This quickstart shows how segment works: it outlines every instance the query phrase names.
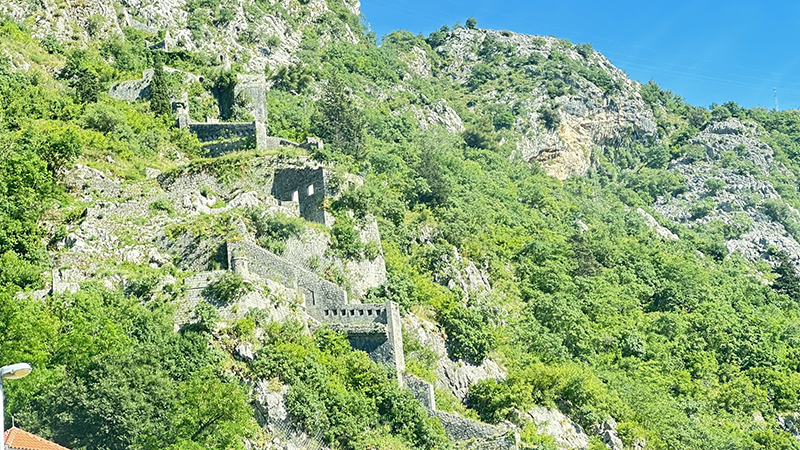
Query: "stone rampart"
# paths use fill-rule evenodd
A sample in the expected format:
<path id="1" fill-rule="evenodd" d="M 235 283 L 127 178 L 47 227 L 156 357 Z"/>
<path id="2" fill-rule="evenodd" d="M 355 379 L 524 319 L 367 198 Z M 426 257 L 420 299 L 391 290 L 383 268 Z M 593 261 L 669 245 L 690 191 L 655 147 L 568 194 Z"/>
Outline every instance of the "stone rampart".
<path id="1" fill-rule="evenodd" d="M 387 312 L 384 304 L 352 304 L 350 305 L 344 305 L 333 307 L 327 307 L 318 311 L 319 321 L 323 323 L 335 323 L 347 325 L 352 324 L 387 323 Z"/>
<path id="2" fill-rule="evenodd" d="M 404 359 L 401 326 L 398 305 L 390 300 L 383 304 L 367 304 L 347 305 L 332 309 L 324 310 L 321 322 L 345 332 L 352 347 L 366 352 L 373 361 L 390 366 L 394 368 L 398 382 L 402 386 L 404 382 L 405 363 Z"/>
<path id="3" fill-rule="evenodd" d="M 306 314 L 321 324 L 327 324 L 346 333 L 348 341 L 353 348 L 366 352 L 374 362 L 394 367 L 398 383 L 409 388 L 414 395 L 429 411 L 432 416 L 439 419 L 448 435 L 457 443 L 457 447 L 479 450 L 516 450 L 518 446 L 518 435 L 510 430 L 464 418 L 451 414 L 437 411 L 433 386 L 423 380 L 405 373 L 405 367 L 399 306 L 390 300 L 383 304 L 347 304 L 347 293 L 335 284 L 321 278 L 312 272 L 299 267 L 249 241 L 245 240 L 227 242 L 228 269 L 247 277 L 250 273 L 300 291 L 305 298 Z M 189 297 L 197 297 L 205 277 L 188 282 Z"/>
<path id="4" fill-rule="evenodd" d="M 200 141 L 204 143 L 218 140 L 222 140 L 236 138 L 242 138 L 255 137 L 256 131 L 256 122 L 248 122 L 246 123 L 189 123 L 188 127 L 190 131 L 194 133 Z"/>
<path id="5" fill-rule="evenodd" d="M 266 279 L 272 279 L 290 287 L 298 289 L 304 294 L 309 315 L 318 321 L 323 317 L 321 311 L 333 309 L 347 304 L 347 295 L 345 291 L 335 284 L 323 279 L 314 273 L 301 268 L 290 263 L 250 241 L 227 242 L 229 268 L 234 256 L 244 255 L 249 259 L 248 270 Z"/>
<path id="6" fill-rule="evenodd" d="M 432 411 L 431 415 L 439 419 L 449 437 L 456 442 L 456 448 L 460 448 L 480 450 L 516 450 L 518 447 L 518 435 L 511 430 L 479 422 L 444 412 L 436 411 Z"/>
<path id="7" fill-rule="evenodd" d="M 404 379 L 406 387 L 412 392 L 417 400 L 430 411 L 436 411 L 436 403 L 434 389 L 433 385 L 413 375 L 405 374 Z"/>

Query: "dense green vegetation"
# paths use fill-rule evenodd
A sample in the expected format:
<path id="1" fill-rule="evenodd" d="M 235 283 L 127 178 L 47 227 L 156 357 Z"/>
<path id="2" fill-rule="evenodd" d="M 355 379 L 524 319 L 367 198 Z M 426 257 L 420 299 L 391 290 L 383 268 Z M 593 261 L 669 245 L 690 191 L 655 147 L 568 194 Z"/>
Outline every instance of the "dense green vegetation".
<path id="1" fill-rule="evenodd" d="M 244 449 L 242 437 L 257 438 L 259 434 L 251 413 L 246 391 L 221 372 L 224 354 L 209 344 L 210 334 L 187 327 L 177 334 L 173 330 L 173 309 L 169 300 L 179 292 L 155 291 L 152 299 L 144 303 L 138 298 L 92 284 L 74 296 L 52 297 L 45 302 L 15 299 L 8 291 L 1 296 L 3 343 L 3 361 L 29 361 L 36 369 L 30 377 L 8 386 L 10 401 L 7 406 L 18 422 L 74 449 L 183 448 L 214 448 Z"/>
<path id="2" fill-rule="evenodd" d="M 448 336 L 449 356 L 478 364 L 490 356 L 508 368 L 508 379 L 476 383 L 462 408 L 488 422 L 520 421 L 519 412 L 536 405 L 556 406 L 587 429 L 614 416 L 626 445 L 641 437 L 654 449 L 791 449 L 800 444 L 777 425 L 776 416 L 800 410 L 800 287 L 787 255 L 776 254 L 777 268 L 729 255 L 720 240 L 745 230 L 711 223 L 691 229 L 665 222 L 681 240 L 660 241 L 634 210 L 686 190 L 686 180 L 665 168 L 672 159 L 704 157 L 689 140 L 712 120 L 731 117 L 754 121 L 769 134 L 765 140 L 790 172 L 768 175 L 788 204 L 800 209 L 800 112 L 740 108 L 734 103 L 697 108 L 650 82 L 640 90 L 657 119 L 660 144 L 632 141 L 595 150 L 590 173 L 561 182 L 513 156 L 513 145 L 503 138 L 514 132 L 525 107 L 481 100 L 489 93 L 527 93 L 539 88 L 551 99 L 538 109 L 543 130 L 559 128 L 556 97 L 574 92 L 577 81 L 590 82 L 611 97 L 621 89 L 609 74 L 590 62 L 591 45 L 574 46 L 585 62 L 566 57 L 567 41 L 547 57 L 519 58 L 513 49 L 487 36 L 475 43 L 480 60 L 463 86 L 443 77 L 403 79 L 408 67 L 401 57 L 416 46 L 426 54 L 434 75 L 452 61 L 432 49 L 447 41 L 449 26 L 423 37 L 400 31 L 384 37 L 380 46 L 340 4 L 330 1 L 332 13 L 358 33 L 358 43 L 341 40 L 318 46 L 326 21 L 304 34 L 297 65 L 268 74 L 275 83 L 269 95 L 271 134 L 298 140 L 313 134 L 326 138 L 326 149 L 311 156 L 365 177 L 364 186 L 346 192 L 331 208 L 338 218 L 331 232 L 333 254 L 350 259 L 374 258 L 380 250 L 361 242 L 355 227 L 368 214 L 378 218 L 389 282 L 369 300 L 393 299 L 404 308 L 437 320 Z M 112 291 L 91 283 L 78 294 L 49 297 L 43 302 L 15 299 L 17 291 L 42 287 L 41 272 L 49 269 L 45 243 L 59 236 L 59 226 L 78 222 L 61 182 L 65 171 L 77 160 L 130 181 L 142 180 L 144 167 L 173 168 L 177 153 L 192 158 L 204 156 L 196 139 L 172 127 L 166 78 L 151 102 L 122 103 L 105 96 L 106 85 L 162 63 L 143 47 L 145 35 L 127 28 L 123 36 L 81 50 L 52 40 L 34 41 L 22 26 L 5 19 L 0 30 L 2 37 L 40 57 L 42 66 L 22 74 L 0 57 L 0 357 L 1 364 L 27 360 L 37 368 L 29 378 L 8 384 L 8 409 L 25 428 L 75 449 L 244 448 L 244 438 L 257 443 L 265 437 L 255 423 L 241 379 L 261 378 L 288 385 L 287 411 L 303 430 L 335 448 L 447 448 L 441 427 L 362 352 L 352 351 L 341 336 L 325 328 L 307 336 L 296 325 L 263 323 L 256 313 L 225 329 L 216 329 L 216 309 L 202 301 L 194 313 L 195 323 L 173 333 L 174 303 L 182 291 L 158 287 L 158 276 L 137 267 L 132 287 Z M 279 254 L 302 229 L 302 221 L 251 210 L 245 214 L 261 245 Z M 427 106 L 444 97 L 464 120 L 466 131 L 456 135 L 435 127 L 423 131 L 410 108 Z M 202 93 L 230 81 L 235 74 L 212 65 L 206 55 L 177 52 L 166 54 L 164 64 L 209 76 Z M 232 19 L 232 9 L 218 2 L 188 2 L 189 27 L 199 38 Z M 467 260 L 486 270 L 494 290 L 480 295 L 463 292 L 451 273 Z M 205 292 L 210 301 L 230 303 L 250 288 L 242 279 L 227 274 Z M 758 208 L 798 237 L 800 228 L 784 203 L 766 201 Z M 222 350 L 246 340 L 262 349 L 247 368 Z M 229 158 L 193 165 L 228 179 L 242 174 Z M 409 365 L 420 374 L 432 374 L 428 355 Z M 720 162 L 750 173 L 734 151 Z M 709 200 L 692 207 L 694 217 L 704 217 L 714 206 Z M 548 448 L 534 433 L 524 432 L 524 445 Z M 283 13 L 280 6 L 256 1 L 260 13 Z M 153 202 L 152 211 L 173 215 L 171 204 Z M 703 187 L 712 193 L 726 186 L 714 178 Z M 55 77 L 42 69 L 46 64 L 61 69 Z M 56 225 L 51 232 L 41 225 L 45 219 Z M 255 326 L 267 330 L 259 340 Z M 378 102 L 373 92 L 388 93 Z"/>
<path id="3" fill-rule="evenodd" d="M 264 379 L 277 378 L 292 386 L 287 395 L 287 411 L 301 428 L 313 435 L 317 435 L 343 449 L 369 448 L 386 442 L 392 436 L 406 442 L 415 448 L 432 449 L 449 447 L 440 424 L 434 419 L 428 418 L 423 406 L 407 391 L 398 386 L 387 369 L 371 362 L 365 353 L 352 351 L 348 342 L 339 334 L 324 328 L 320 329 L 311 337 L 302 334 L 302 326 L 290 323 L 269 328 L 264 348 L 252 365 L 253 374 Z"/>

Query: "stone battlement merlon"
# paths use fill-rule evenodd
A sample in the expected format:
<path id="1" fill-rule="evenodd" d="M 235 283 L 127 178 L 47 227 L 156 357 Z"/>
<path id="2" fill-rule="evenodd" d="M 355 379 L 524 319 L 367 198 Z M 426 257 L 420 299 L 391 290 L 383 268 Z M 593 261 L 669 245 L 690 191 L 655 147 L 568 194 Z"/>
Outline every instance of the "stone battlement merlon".
<path id="1" fill-rule="evenodd" d="M 358 305 L 348 305 L 340 307 L 322 309 L 321 314 L 324 322 L 347 323 L 378 323 L 387 324 L 387 311 L 385 305 L 381 304 L 360 304 Z"/>

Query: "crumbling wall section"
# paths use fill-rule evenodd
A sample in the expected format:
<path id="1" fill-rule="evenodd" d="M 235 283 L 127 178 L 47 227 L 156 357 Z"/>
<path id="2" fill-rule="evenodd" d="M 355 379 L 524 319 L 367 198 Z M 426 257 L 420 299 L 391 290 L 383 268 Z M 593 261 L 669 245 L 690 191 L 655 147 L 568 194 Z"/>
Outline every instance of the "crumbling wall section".
<path id="1" fill-rule="evenodd" d="M 267 123 L 268 116 L 267 113 L 267 100 L 266 96 L 267 90 L 267 83 L 264 75 L 241 74 L 237 74 L 237 82 L 234 87 L 233 96 L 237 99 L 243 96 L 249 112 L 256 122 Z"/>
<path id="2" fill-rule="evenodd" d="M 430 411 L 436 411 L 436 403 L 434 389 L 433 385 L 413 375 L 405 374 L 404 379 L 406 387 L 410 390 L 417 400 Z"/>
<path id="3" fill-rule="evenodd" d="M 326 218 L 323 207 L 323 203 L 327 194 L 325 170 L 321 167 L 292 167 L 276 171 L 273 183 L 272 195 L 280 201 L 299 201 L 301 216 L 307 220 L 326 225 L 333 225 Z"/>

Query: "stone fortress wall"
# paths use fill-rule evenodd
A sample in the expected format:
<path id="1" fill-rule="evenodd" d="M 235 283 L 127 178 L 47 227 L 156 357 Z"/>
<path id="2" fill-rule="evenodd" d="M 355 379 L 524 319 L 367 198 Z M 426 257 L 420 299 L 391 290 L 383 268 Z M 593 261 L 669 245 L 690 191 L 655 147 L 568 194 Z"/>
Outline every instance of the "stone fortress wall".
<path id="1" fill-rule="evenodd" d="M 248 240 L 227 242 L 228 262 L 233 271 L 245 275 L 251 272 L 256 274 L 265 279 L 271 279 L 302 292 L 305 296 L 307 313 L 316 320 L 323 322 L 320 318 L 324 317 L 321 311 L 337 308 L 348 303 L 347 293 L 336 284 L 323 279 L 314 273 L 293 264 L 250 241 Z"/>
<path id="2" fill-rule="evenodd" d="M 405 373 L 400 310 L 398 305 L 391 301 L 381 304 L 349 304 L 346 292 L 336 285 L 309 271 L 295 265 L 249 241 L 235 241 L 227 243 L 229 268 L 247 278 L 251 272 L 301 291 L 305 298 L 306 314 L 320 324 L 326 324 L 345 332 L 352 347 L 366 352 L 373 361 L 388 365 L 394 369 L 399 383 L 408 388 L 429 411 L 432 416 L 439 418 L 449 436 L 464 447 L 485 450 L 508 450 L 518 448 L 518 435 L 508 429 L 482 423 L 437 410 L 433 386 L 425 381 Z"/>
<path id="3" fill-rule="evenodd" d="M 384 304 L 349 304 L 346 292 L 335 284 L 323 279 L 314 273 L 295 265 L 249 241 L 245 240 L 227 242 L 228 268 L 246 278 L 253 273 L 263 278 L 279 282 L 302 293 L 304 297 L 306 312 L 310 318 L 321 324 L 331 324 L 346 332 L 351 343 L 356 348 L 366 351 L 374 361 L 391 366 L 396 370 L 398 382 L 403 383 L 402 374 L 405 370 L 399 307 L 396 303 L 389 301 Z"/>
<path id="4" fill-rule="evenodd" d="M 272 195 L 281 202 L 295 201 L 299 203 L 301 216 L 307 220 L 328 226 L 332 226 L 333 220 L 324 211 L 323 204 L 325 197 L 329 195 L 328 188 L 328 172 L 321 167 L 316 168 L 310 167 L 301 167 L 297 168 L 287 168 L 276 172 L 272 188 Z"/>
<path id="5" fill-rule="evenodd" d="M 253 122 L 221 122 L 209 119 L 205 122 L 194 122 L 190 119 L 188 97 L 186 92 L 181 93 L 180 98 L 173 100 L 173 109 L 177 115 L 177 127 L 188 130 L 197 135 L 208 155 L 214 157 L 246 148 L 262 149 L 291 146 L 308 148 L 321 147 L 321 140 L 310 139 L 302 145 L 282 138 L 268 136 L 266 124 L 268 120 L 266 93 L 267 85 L 265 77 L 260 75 L 237 74 L 237 81 L 232 92 L 216 92 L 221 117 L 230 117 L 233 107 L 232 100 L 244 96 L 247 111 L 253 116 Z M 154 72 L 152 68 L 144 71 L 141 79 L 126 81 L 110 85 L 109 94 L 112 98 L 129 101 L 146 100 L 150 98 L 150 88 Z M 190 73 L 182 72 L 187 81 L 200 81 L 202 78 Z M 180 71 L 165 66 L 164 70 L 171 73 Z"/>
<path id="6" fill-rule="evenodd" d="M 326 324 L 346 332 L 352 347 L 367 352 L 374 361 L 394 368 L 399 384 L 408 388 L 433 416 L 439 418 L 449 437 L 457 442 L 457 448 L 488 450 L 506 450 L 517 449 L 519 445 L 519 434 L 507 429 L 482 423 L 437 410 L 433 385 L 405 372 L 400 313 L 398 305 L 391 301 L 381 304 L 349 304 L 347 293 L 337 285 L 262 248 L 252 241 L 243 240 L 227 242 L 228 268 L 246 278 L 252 273 L 264 279 L 277 282 L 302 294 L 307 317 L 319 324 Z M 188 101 L 177 102 L 178 126 L 194 132 L 212 157 L 254 145 L 257 149 L 299 144 L 267 136 L 265 124 L 267 119 L 266 102 L 266 84 L 262 77 L 252 77 L 243 79 L 240 75 L 237 94 L 243 93 L 257 100 L 250 111 L 255 120 L 247 123 L 196 123 L 189 120 Z M 327 172 L 322 168 L 299 167 L 283 169 L 275 173 L 271 194 L 282 204 L 297 204 L 302 218 L 328 226 L 332 226 L 333 220 L 324 210 L 323 203 L 329 194 Z M 124 93 L 132 102 L 149 92 L 149 81 L 146 76 L 120 87 L 112 87 L 111 94 Z M 198 278 L 198 285 L 189 290 L 197 297 L 206 280 Z M 322 141 L 310 139 L 303 146 L 322 148 Z M 227 105 L 220 105 L 221 112 Z"/>

